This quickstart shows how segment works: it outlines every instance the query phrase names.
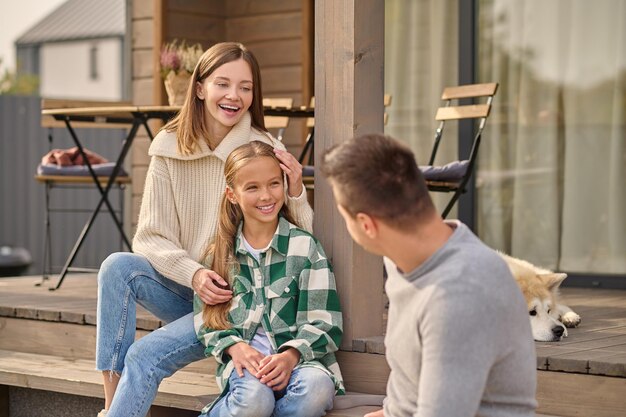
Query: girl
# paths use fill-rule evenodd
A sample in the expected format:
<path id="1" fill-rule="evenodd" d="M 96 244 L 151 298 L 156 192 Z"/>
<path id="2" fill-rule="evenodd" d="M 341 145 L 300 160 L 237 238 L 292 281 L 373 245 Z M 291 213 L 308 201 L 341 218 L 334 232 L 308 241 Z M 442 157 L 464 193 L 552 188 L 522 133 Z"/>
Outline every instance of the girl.
<path id="1" fill-rule="evenodd" d="M 227 279 L 234 296 L 231 302 L 220 304 L 219 308 L 206 306 L 198 295 L 194 301 L 195 322 L 198 337 L 206 347 L 205 354 L 214 356 L 218 362 L 217 381 L 223 391 L 221 397 L 203 409 L 203 416 L 218 417 L 235 416 L 321 416 L 332 407 L 335 391 L 343 393 L 342 377 L 333 353 L 338 349 L 342 333 L 342 320 L 334 277 L 321 245 L 313 236 L 296 226 L 285 203 L 284 182 L 279 160 L 269 145 L 259 142 L 251 142 L 234 150 L 226 160 L 224 171 L 227 186 L 221 201 L 217 235 L 206 256 L 212 257 L 212 269 Z"/>
<path id="2" fill-rule="evenodd" d="M 197 340 L 193 324 L 193 292 L 208 306 L 228 301 L 232 295 L 230 290 L 220 289 L 214 282 L 225 284 L 221 276 L 201 263 L 204 246 L 215 237 L 219 198 L 225 187 L 223 169 L 226 158 L 234 148 L 254 140 L 270 143 L 287 176 L 288 188 L 287 202 L 299 223 L 310 230 L 312 222 L 312 211 L 306 200 L 302 179 L 302 166 L 264 128 L 260 72 L 255 56 L 240 43 L 217 43 L 202 55 L 193 73 L 185 102 L 177 116 L 160 131 L 150 146 L 151 160 L 147 175 L 137 229 L 133 242 L 133 253 L 119 253 L 109 256 L 102 265 L 98 277 L 96 368 L 103 372 L 105 392 L 105 409 L 101 414 L 110 417 L 144 417 L 150 408 L 161 380 L 188 364 L 204 357 L 202 344 Z M 135 313 L 137 303 L 168 324 L 162 330 L 157 330 L 135 342 Z"/>

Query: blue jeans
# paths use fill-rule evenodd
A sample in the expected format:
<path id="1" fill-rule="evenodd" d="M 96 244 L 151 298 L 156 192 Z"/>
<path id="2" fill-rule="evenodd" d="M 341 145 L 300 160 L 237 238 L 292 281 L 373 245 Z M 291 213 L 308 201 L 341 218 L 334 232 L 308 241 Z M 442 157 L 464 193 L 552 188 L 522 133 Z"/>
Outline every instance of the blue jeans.
<path id="1" fill-rule="evenodd" d="M 243 377 L 239 377 L 236 371 L 233 371 L 229 379 L 229 392 L 215 404 L 208 414 L 204 414 L 199 417 L 294 417 L 319 417 L 325 415 L 325 411 L 332 408 L 335 391 L 334 383 L 328 374 L 319 369 L 311 367 L 296 368 L 292 373 L 288 385 L 284 390 L 277 392 L 263 384 L 245 369 Z"/>
<path id="2" fill-rule="evenodd" d="M 97 331 L 96 352 L 96 369 L 121 373 L 121 378 L 107 417 L 144 417 L 149 410 L 162 380 L 188 364 L 204 358 L 204 347 L 197 339 L 193 324 L 193 291 L 159 274 L 143 256 L 130 253 L 114 253 L 103 262 L 98 277 Z M 141 305 L 161 320 L 169 324 L 135 341 L 136 319 L 136 304 Z"/>

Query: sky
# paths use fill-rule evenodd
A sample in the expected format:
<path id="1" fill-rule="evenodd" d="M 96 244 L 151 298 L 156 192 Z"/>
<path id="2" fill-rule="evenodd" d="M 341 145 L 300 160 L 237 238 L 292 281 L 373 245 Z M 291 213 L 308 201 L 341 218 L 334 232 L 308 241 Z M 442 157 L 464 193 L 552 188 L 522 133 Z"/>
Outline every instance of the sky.
<path id="1" fill-rule="evenodd" d="M 67 0 L 0 0 L 0 57 L 2 61 L 1 71 L 7 68 L 15 70 L 15 58 L 14 41 L 26 31 Z"/>

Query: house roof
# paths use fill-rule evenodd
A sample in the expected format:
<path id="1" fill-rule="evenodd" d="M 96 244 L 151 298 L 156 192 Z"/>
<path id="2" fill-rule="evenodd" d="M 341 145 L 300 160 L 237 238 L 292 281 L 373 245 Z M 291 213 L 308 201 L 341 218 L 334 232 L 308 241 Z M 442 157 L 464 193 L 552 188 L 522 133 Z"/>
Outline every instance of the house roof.
<path id="1" fill-rule="evenodd" d="M 57 41 L 85 39 L 124 35 L 126 23 L 125 8 L 126 4 L 125 0 L 68 0 L 28 30 L 15 41 L 16 45 L 36 44 Z"/>

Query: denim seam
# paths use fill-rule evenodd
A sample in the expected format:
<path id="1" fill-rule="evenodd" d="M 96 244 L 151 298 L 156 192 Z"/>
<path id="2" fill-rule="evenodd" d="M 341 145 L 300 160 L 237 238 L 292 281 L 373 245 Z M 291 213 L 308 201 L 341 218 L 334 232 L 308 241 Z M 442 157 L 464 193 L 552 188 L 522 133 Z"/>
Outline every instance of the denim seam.
<path id="1" fill-rule="evenodd" d="M 165 360 L 181 351 L 189 348 L 195 345 L 201 343 L 198 341 L 193 343 L 177 349 L 168 353 L 168 354 L 162 357 L 155 363 L 151 366 L 148 375 L 148 380 L 152 382 L 156 367 Z M 147 393 L 148 395 L 148 390 L 144 390 L 143 396 L 139 403 L 139 407 L 136 408 L 134 413 L 130 414 L 133 416 L 137 416 L 138 409 L 141 409 L 146 401 Z M 156 388 L 158 391 L 158 383 Z"/>
<path id="2" fill-rule="evenodd" d="M 134 271 L 128 275 L 128 279 L 126 281 L 127 284 L 131 284 L 129 283 L 134 279 L 139 276 L 148 276 L 141 270 L 138 270 Z M 157 272 L 158 274 L 158 271 Z"/>
<path id="3" fill-rule="evenodd" d="M 122 342 L 126 327 L 127 323 L 128 315 L 128 307 L 130 295 L 130 289 L 127 284 L 126 290 L 124 296 L 124 300 L 122 312 L 122 317 L 115 345 L 114 345 L 112 361 L 111 366 L 111 371 L 120 372 L 117 368 L 117 364 L 118 360 Z"/>
<path id="4" fill-rule="evenodd" d="M 127 285 L 130 285 L 131 281 L 140 276 L 142 276 L 148 279 L 150 279 L 156 282 L 158 282 L 159 281 L 153 279 L 150 275 L 146 275 L 143 271 L 135 271 L 129 275 L 129 277 L 127 281 Z M 187 302 L 191 301 L 179 293 L 173 290 L 167 286 L 162 283 L 159 283 L 163 288 L 164 289 L 175 295 L 179 297 L 184 301 L 188 301 Z M 164 278 L 168 279 L 167 277 Z"/>
<path id="5" fill-rule="evenodd" d="M 111 365 L 109 371 L 111 371 L 111 378 L 113 373 L 120 375 L 119 374 L 123 371 L 117 365 L 119 361 L 119 356 L 124 335 L 126 328 L 128 316 L 128 307 L 131 290 L 131 284 L 135 278 L 142 276 L 148 279 L 153 279 L 148 275 L 147 275 L 142 271 L 134 271 L 127 276 L 129 277 L 125 280 L 126 288 L 124 296 L 124 300 L 120 327 L 116 338 L 116 342 L 113 349 L 113 354 L 111 360 Z M 163 284 L 163 288 L 178 297 L 184 301 L 190 301 L 180 294 L 174 291 Z"/>
<path id="6" fill-rule="evenodd" d="M 280 397 L 280 404 L 277 405 L 272 416 L 275 416 L 276 412 L 281 410 L 287 406 L 291 402 L 292 398 L 288 395 L 290 392 L 290 388 L 296 389 L 302 382 L 300 375 L 297 375 L 295 379 L 292 384 L 288 383 L 285 389 L 285 393 L 281 399 Z"/>

